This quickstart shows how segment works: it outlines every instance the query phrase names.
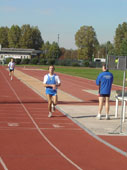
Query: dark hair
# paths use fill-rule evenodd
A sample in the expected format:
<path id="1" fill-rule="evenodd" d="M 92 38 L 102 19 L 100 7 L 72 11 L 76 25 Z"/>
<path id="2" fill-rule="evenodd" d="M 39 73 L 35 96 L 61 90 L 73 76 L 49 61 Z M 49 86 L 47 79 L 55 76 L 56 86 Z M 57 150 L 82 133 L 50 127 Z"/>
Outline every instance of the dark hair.
<path id="1" fill-rule="evenodd" d="M 101 66 L 104 67 L 105 70 L 108 71 L 108 68 L 106 63 L 105 63 Z"/>
<path id="2" fill-rule="evenodd" d="M 51 67 L 52 66 L 54 69 L 55 71 L 55 69 L 54 65 L 51 65 L 48 67 L 48 71 L 50 66 Z"/>
<path id="3" fill-rule="evenodd" d="M 105 63 L 101 66 L 104 67 L 106 70 L 107 67 Z"/>

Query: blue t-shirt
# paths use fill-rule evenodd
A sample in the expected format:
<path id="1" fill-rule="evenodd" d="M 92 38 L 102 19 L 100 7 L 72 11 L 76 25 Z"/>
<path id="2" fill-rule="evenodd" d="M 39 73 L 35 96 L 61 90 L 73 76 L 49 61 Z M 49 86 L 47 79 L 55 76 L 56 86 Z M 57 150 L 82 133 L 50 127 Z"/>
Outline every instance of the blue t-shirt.
<path id="1" fill-rule="evenodd" d="M 110 95 L 112 85 L 113 81 L 113 74 L 108 71 L 104 71 L 106 72 L 101 72 L 98 76 L 96 80 L 96 83 L 99 87 L 99 94 L 106 94 Z"/>

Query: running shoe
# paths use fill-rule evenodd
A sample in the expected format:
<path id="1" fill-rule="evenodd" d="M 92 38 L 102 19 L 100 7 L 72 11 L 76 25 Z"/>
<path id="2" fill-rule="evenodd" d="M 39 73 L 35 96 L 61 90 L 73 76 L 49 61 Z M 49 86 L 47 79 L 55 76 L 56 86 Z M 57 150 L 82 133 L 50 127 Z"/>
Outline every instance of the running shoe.
<path id="1" fill-rule="evenodd" d="M 106 116 L 106 120 L 110 120 L 110 117 L 107 113 Z"/>
<path id="2" fill-rule="evenodd" d="M 48 116 L 49 118 L 52 117 L 52 113 L 50 111 Z"/>
<path id="3" fill-rule="evenodd" d="M 95 117 L 99 120 L 101 120 L 101 114 L 99 114 Z"/>

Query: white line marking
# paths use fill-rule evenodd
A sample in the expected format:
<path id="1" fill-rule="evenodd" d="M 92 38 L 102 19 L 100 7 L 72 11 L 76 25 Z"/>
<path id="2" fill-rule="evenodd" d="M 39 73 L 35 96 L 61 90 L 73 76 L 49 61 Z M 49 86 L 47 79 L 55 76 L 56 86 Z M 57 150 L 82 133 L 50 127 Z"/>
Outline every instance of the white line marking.
<path id="1" fill-rule="evenodd" d="M 16 127 L 19 126 L 19 123 L 8 123 L 8 126 L 12 127 Z"/>
<path id="2" fill-rule="evenodd" d="M 60 124 L 65 125 L 74 125 L 71 123 L 55 123 L 55 125 L 62 125 Z M 39 124 L 40 124 L 43 125 L 41 124 L 46 125 L 52 125 L 54 123 L 43 123 L 39 122 Z"/>
<path id="3" fill-rule="evenodd" d="M 8 170 L 8 169 L 4 162 L 2 158 L 0 156 L 0 162 L 4 169 L 4 170 Z"/>
<path id="4" fill-rule="evenodd" d="M 11 117 L 5 116 L 7 117 L 1 117 L 0 115 L 0 118 L 4 118 L 13 119 L 11 118 L 16 119 L 23 119 L 24 121 L 24 119 L 28 120 L 28 118 L 23 118 L 26 116 L 22 117 Z"/>
<path id="5" fill-rule="evenodd" d="M 55 124 L 51 125 L 55 128 L 63 128 L 65 126 L 61 126 L 57 124 Z"/>
<path id="6" fill-rule="evenodd" d="M 12 130 L 10 131 L 15 130 L 17 131 L 18 130 L 38 130 L 35 128 L 30 128 L 24 127 L 14 128 L 14 127 L 10 129 L 9 127 L 0 127 L 0 130 L 9 130 L 7 131 Z M 54 128 L 56 129 L 52 128 L 40 128 L 40 130 L 58 130 L 71 131 L 84 131 L 81 129 L 79 129 L 75 128 L 77 129 L 71 128 Z"/>
<path id="7" fill-rule="evenodd" d="M 10 88 L 13 92 L 24 109 L 31 120 L 40 134 L 47 142 L 53 149 L 54 147 L 54 151 L 55 150 L 65 159 L 71 164 L 79 170 L 82 170 L 82 168 L 81 168 L 75 163 L 70 159 L 56 147 L 44 134 L 38 126 L 33 118 L 30 114 L 29 112 L 20 99 L 17 94 L 14 90 L 13 88 L 8 81 L 2 72 L 1 72 L 5 80 L 8 84 Z"/>
<path id="8" fill-rule="evenodd" d="M 48 120 L 50 119 L 46 116 L 43 118 L 34 118 L 38 120 L 39 119 L 40 120 L 44 119 L 48 119 Z M 53 118 L 53 120 L 64 120 L 67 121 L 65 119 Z"/>

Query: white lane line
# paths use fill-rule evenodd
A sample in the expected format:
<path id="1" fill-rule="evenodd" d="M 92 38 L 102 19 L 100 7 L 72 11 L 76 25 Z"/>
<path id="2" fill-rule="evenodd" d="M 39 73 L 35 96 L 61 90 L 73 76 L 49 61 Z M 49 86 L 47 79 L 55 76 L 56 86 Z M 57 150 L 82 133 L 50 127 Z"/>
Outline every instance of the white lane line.
<path id="1" fill-rule="evenodd" d="M 40 128 L 40 130 L 54 130 L 52 131 L 57 130 L 71 131 L 84 131 L 82 129 L 72 128 Z M 2 130 L 9 130 L 7 131 L 12 130 L 10 131 L 14 130 L 18 131 L 19 130 L 38 130 L 36 128 L 32 128 L 22 127 L 17 128 L 13 127 L 12 128 L 6 127 L 0 127 L 0 130 L 4 131 Z"/>
<path id="2" fill-rule="evenodd" d="M 5 116 L 7 117 L 2 117 L 0 116 L 1 119 L 6 119 L 4 118 L 9 119 L 15 119 L 13 120 L 18 119 L 22 119 L 25 120 L 23 119 L 28 120 L 28 118 L 23 118 L 26 116 L 22 117 L 11 117 Z"/>
<path id="3" fill-rule="evenodd" d="M 61 125 L 73 125 L 73 123 L 62 123 L 58 122 L 60 123 L 56 123 L 54 124 Z M 39 124 L 40 124 L 43 125 L 41 124 L 46 125 L 53 125 L 53 123 L 43 123 L 39 122 Z"/>
<path id="4" fill-rule="evenodd" d="M 64 126 L 61 126 L 57 124 L 55 124 L 51 125 L 55 128 L 64 128 Z"/>
<path id="5" fill-rule="evenodd" d="M 41 120 L 45 119 L 49 120 L 49 118 L 46 116 L 42 118 L 34 118 L 37 120 Z M 53 120 L 60 120 L 67 121 L 64 119 L 57 118 L 53 117 L 55 118 L 51 119 L 51 120 L 55 121 Z"/>
<path id="6" fill-rule="evenodd" d="M 18 127 L 19 125 L 19 123 L 8 123 L 8 126 L 13 127 Z"/>
<path id="7" fill-rule="evenodd" d="M 2 166 L 4 169 L 4 170 L 8 170 L 8 169 L 4 162 L 2 158 L 0 156 L 0 162 Z"/>
<path id="8" fill-rule="evenodd" d="M 53 149 L 54 147 L 54 151 L 55 150 L 66 160 L 75 167 L 79 170 L 82 170 L 82 168 L 80 167 L 70 159 L 56 147 L 44 134 L 39 127 L 33 118 L 30 114 L 26 107 L 25 106 L 22 102 L 13 88 L 8 81 L 3 73 L 1 72 L 5 80 L 9 86 L 10 88 L 13 92 L 24 109 L 31 120 L 40 134 L 47 142 Z"/>

